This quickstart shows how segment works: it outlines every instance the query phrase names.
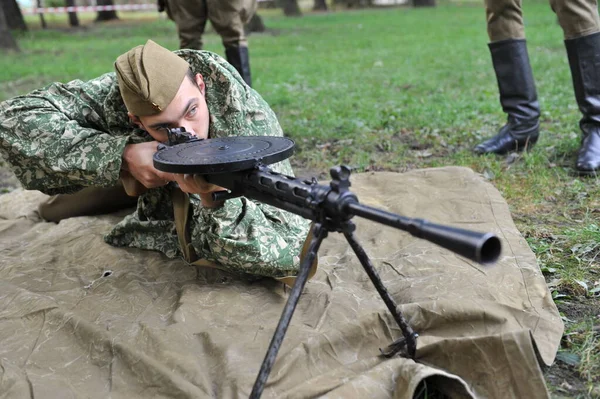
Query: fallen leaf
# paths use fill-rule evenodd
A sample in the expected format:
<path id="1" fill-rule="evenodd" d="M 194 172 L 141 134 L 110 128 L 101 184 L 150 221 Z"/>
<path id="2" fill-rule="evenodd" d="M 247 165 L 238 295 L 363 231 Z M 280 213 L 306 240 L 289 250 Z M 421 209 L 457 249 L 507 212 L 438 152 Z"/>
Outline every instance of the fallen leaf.
<path id="1" fill-rule="evenodd" d="M 424 150 L 420 151 L 414 151 L 415 156 L 422 158 L 425 158 L 430 157 L 433 155 L 430 151 Z"/>
<path id="2" fill-rule="evenodd" d="M 483 173 L 484 178 L 488 180 L 493 180 L 495 177 L 495 175 L 492 170 L 486 169 Z"/>
<path id="3" fill-rule="evenodd" d="M 561 361 L 569 365 L 573 366 L 577 366 L 579 365 L 581 360 L 580 356 L 574 353 L 565 351 L 559 351 L 556 356 L 556 359 Z M 568 389 L 572 389 L 569 384 L 569 387 L 570 388 L 564 387 Z M 563 386 L 563 384 L 567 384 L 566 381 L 560 386 Z"/>

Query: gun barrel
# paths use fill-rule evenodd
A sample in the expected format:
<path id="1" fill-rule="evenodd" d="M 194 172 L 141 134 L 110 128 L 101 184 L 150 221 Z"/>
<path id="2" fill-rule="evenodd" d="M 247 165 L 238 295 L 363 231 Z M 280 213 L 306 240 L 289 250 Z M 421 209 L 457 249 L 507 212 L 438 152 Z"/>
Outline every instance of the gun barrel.
<path id="1" fill-rule="evenodd" d="M 406 217 L 357 203 L 347 203 L 346 210 L 351 214 L 406 231 L 415 237 L 422 238 L 472 260 L 482 263 L 489 263 L 497 260 L 501 251 L 501 244 L 499 238 L 492 233 L 483 233 L 431 223 L 425 220 Z"/>
<path id="2" fill-rule="evenodd" d="M 357 197 L 349 191 L 338 192 L 330 187 L 283 175 L 265 168 L 243 172 L 209 175 L 205 176 L 207 181 L 231 190 L 234 195 L 242 195 L 296 214 L 311 220 L 317 220 L 324 215 L 331 220 L 343 221 L 355 216 L 361 217 L 406 231 L 415 236 L 429 241 L 480 263 L 494 262 L 499 257 L 501 250 L 500 240 L 493 233 L 482 233 L 431 223 L 425 220 L 409 218 L 379 209 L 360 204 Z M 214 195 L 215 199 L 226 199 L 228 194 L 223 195 Z"/>

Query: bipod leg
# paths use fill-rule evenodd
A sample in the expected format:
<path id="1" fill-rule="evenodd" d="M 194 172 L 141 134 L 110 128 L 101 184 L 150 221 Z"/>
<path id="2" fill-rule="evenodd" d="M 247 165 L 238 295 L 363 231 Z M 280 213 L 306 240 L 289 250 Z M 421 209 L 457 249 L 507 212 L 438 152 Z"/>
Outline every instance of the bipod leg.
<path id="1" fill-rule="evenodd" d="M 272 367 L 274 363 L 301 294 L 304 287 L 308 279 L 309 272 L 317 254 L 319 248 L 323 240 L 327 235 L 328 231 L 319 223 L 315 223 L 312 228 L 312 238 L 310 242 L 306 256 L 301 263 L 299 273 L 295 281 L 273 336 L 250 395 L 250 399 L 256 399 L 260 398 Z"/>
<path id="2" fill-rule="evenodd" d="M 357 241 L 351 231 L 344 231 L 344 235 L 355 253 L 372 282 L 402 331 L 403 337 L 393 343 L 385 350 L 381 350 L 382 354 L 387 357 L 392 357 L 406 346 L 408 355 L 414 359 L 416 352 L 416 338 L 419 336 L 413 330 L 404 317 L 398 309 L 396 304 L 385 287 L 380 277 L 362 246 Z"/>

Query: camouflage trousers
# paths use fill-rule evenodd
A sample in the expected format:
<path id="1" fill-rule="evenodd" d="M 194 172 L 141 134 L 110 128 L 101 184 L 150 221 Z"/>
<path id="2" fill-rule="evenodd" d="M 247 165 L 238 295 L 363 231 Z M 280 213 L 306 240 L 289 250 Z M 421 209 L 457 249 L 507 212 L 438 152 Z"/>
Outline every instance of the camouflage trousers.
<path id="1" fill-rule="evenodd" d="M 549 0 L 550 6 L 557 16 L 560 25 L 563 31 L 565 39 L 571 39 L 588 35 L 600 31 L 600 22 L 598 12 L 597 0 Z M 488 36 L 491 42 L 512 39 L 521 39 L 525 38 L 521 0 L 485 0 Z"/>
<path id="2" fill-rule="evenodd" d="M 166 9 L 169 18 L 175 22 L 177 26 L 181 49 L 187 48 L 201 50 L 203 45 L 202 38 L 208 20 L 210 21 L 215 30 L 221 37 L 224 46 L 247 46 L 247 41 L 244 30 L 244 26 L 253 16 L 257 8 L 257 0 L 167 0 Z"/>

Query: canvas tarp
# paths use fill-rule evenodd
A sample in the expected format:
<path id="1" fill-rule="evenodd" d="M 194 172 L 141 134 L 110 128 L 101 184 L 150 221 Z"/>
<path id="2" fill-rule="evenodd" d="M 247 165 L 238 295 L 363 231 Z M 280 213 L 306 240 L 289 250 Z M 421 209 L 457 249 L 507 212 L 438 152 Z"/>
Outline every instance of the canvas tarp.
<path id="1" fill-rule="evenodd" d="M 509 210 L 498 190 L 468 168 L 448 167 L 413 171 L 403 174 L 382 172 L 353 175 L 351 188 L 363 203 L 411 217 L 421 217 L 436 223 L 496 233 L 504 246 L 500 260 L 494 266 L 482 266 L 401 231 L 355 217 L 358 237 L 404 315 L 419 335 L 416 361 L 398 357 L 385 359 L 378 352 L 402 335 L 343 236 L 332 232 L 320 249 L 320 269 L 304 290 L 262 398 L 410 398 L 425 387 L 429 395 L 436 389 L 451 397 L 528 398 L 547 397 L 541 366 L 552 363 L 563 331 L 562 322 L 531 250 L 513 223 Z M 56 224 L 41 221 L 34 210 L 47 196 L 37 192 L 19 190 L 0 196 L 0 398 L 233 398 L 248 397 L 290 290 L 272 279 L 249 282 L 214 269 L 200 269 L 149 251 L 110 247 L 101 238 L 123 215 L 72 218 Z"/>

